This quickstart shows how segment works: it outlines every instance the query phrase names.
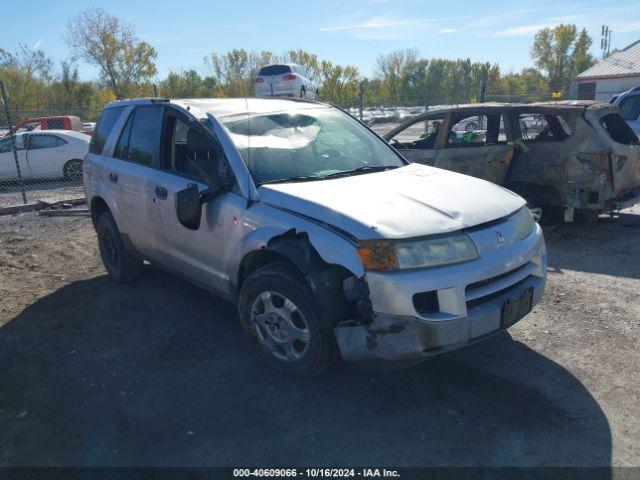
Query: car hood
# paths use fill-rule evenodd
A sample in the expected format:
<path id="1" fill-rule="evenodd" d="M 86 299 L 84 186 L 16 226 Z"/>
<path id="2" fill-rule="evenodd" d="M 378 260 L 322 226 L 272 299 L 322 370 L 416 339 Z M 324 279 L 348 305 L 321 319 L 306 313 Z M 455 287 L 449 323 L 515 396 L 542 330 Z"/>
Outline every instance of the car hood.
<path id="1" fill-rule="evenodd" d="M 492 221 L 510 214 L 524 205 L 525 201 L 513 192 L 480 179 L 440 169 L 418 164 L 411 164 L 394 170 L 326 180 L 266 185 L 259 187 L 260 200 L 267 204 L 299 214 L 338 228 L 359 239 L 387 238 L 391 239 L 415 237 L 450 232 Z"/>

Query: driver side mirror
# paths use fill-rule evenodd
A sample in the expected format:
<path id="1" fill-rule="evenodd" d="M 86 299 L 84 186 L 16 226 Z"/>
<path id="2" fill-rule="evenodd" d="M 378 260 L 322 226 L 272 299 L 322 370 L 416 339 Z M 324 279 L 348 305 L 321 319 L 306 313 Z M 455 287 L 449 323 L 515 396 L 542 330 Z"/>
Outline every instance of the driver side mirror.
<path id="1" fill-rule="evenodd" d="M 202 211 L 201 195 L 196 184 L 190 184 L 187 188 L 177 192 L 175 195 L 175 207 L 178 219 L 179 222 L 185 227 L 191 230 L 198 230 L 200 226 Z"/>

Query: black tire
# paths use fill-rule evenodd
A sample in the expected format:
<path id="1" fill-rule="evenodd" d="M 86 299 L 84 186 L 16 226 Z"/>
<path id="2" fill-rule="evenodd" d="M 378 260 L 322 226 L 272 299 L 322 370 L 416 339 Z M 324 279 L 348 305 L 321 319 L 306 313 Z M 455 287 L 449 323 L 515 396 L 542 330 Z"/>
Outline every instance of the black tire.
<path id="1" fill-rule="evenodd" d="M 540 225 L 562 225 L 564 222 L 564 208 L 560 206 L 545 205 L 541 205 L 542 211 Z"/>
<path id="2" fill-rule="evenodd" d="M 77 182 L 82 180 L 83 168 L 83 161 L 79 159 L 73 159 L 68 161 L 67 161 L 63 167 L 63 174 L 66 180 L 73 182 Z"/>
<path id="3" fill-rule="evenodd" d="M 250 344 L 258 356 L 271 367 L 283 373 L 295 376 L 311 376 L 322 372 L 336 356 L 336 347 L 332 329 L 321 317 L 321 311 L 317 300 L 304 279 L 294 268 L 284 262 L 277 262 L 265 266 L 251 273 L 244 283 L 240 292 L 238 306 L 241 325 Z M 290 356 L 283 346 L 286 342 L 273 341 L 273 335 L 265 331 L 265 326 L 255 318 L 269 315 L 265 312 L 256 314 L 255 306 L 261 301 L 263 295 L 269 295 L 274 305 L 277 297 L 290 301 L 299 313 L 308 334 L 308 342 L 303 350 L 298 353 L 299 357 Z M 283 325 L 277 326 L 272 322 L 273 329 L 281 329 Z M 292 346 L 298 339 L 290 342 Z"/>
<path id="4" fill-rule="evenodd" d="M 300 93 L 300 98 L 305 98 L 306 96 L 306 92 L 305 87 L 302 87 Z"/>
<path id="5" fill-rule="evenodd" d="M 96 228 L 100 253 L 104 265 L 107 272 L 112 279 L 121 283 L 128 283 L 133 281 L 139 277 L 143 270 L 143 261 L 133 256 L 125 247 L 112 215 L 110 212 L 105 212 L 99 216 Z"/>

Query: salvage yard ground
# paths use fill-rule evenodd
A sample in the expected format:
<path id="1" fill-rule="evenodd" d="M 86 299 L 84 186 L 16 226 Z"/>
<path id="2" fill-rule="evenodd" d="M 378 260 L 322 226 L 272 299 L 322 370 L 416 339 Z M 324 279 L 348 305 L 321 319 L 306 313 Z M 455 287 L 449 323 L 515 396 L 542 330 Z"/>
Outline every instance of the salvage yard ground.
<path id="1" fill-rule="evenodd" d="M 567 225 L 546 231 L 549 253 L 549 278 L 546 294 L 533 313 L 505 334 L 403 371 L 378 373 L 339 363 L 319 377 L 297 380 L 271 372 L 249 354 L 241 335 L 234 306 L 151 266 L 134 286 L 116 285 L 107 278 L 98 256 L 94 231 L 87 217 L 45 217 L 32 213 L 0 218 L 0 465 L 257 465 L 261 466 L 328 465 L 543 465 L 640 465 L 640 382 L 640 211 L 640 207 L 613 219 L 602 217 L 597 225 Z"/>

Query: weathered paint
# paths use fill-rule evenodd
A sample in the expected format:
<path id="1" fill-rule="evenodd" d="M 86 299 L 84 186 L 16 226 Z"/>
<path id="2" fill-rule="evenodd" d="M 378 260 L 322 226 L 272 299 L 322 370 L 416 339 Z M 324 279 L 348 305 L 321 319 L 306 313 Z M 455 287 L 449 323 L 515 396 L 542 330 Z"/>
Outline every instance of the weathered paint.
<path id="1" fill-rule="evenodd" d="M 475 176 L 507 187 L 524 196 L 527 200 L 537 204 L 600 211 L 615 208 L 616 200 L 628 196 L 629 192 L 640 185 L 640 147 L 636 145 L 624 145 L 613 140 L 602 126 L 601 120 L 605 115 L 618 113 L 617 106 L 587 102 L 557 102 L 550 104 L 491 104 L 459 106 L 431 111 L 413 118 L 384 135 L 384 139 L 391 140 L 413 125 L 433 119 L 442 119 L 443 123 L 433 149 L 416 149 L 396 147 L 408 160 Z M 448 130 L 462 116 L 503 115 L 506 144 L 479 146 L 446 146 Z M 518 119 L 521 114 L 560 115 L 571 129 L 572 135 L 562 141 L 525 142 Z"/>

